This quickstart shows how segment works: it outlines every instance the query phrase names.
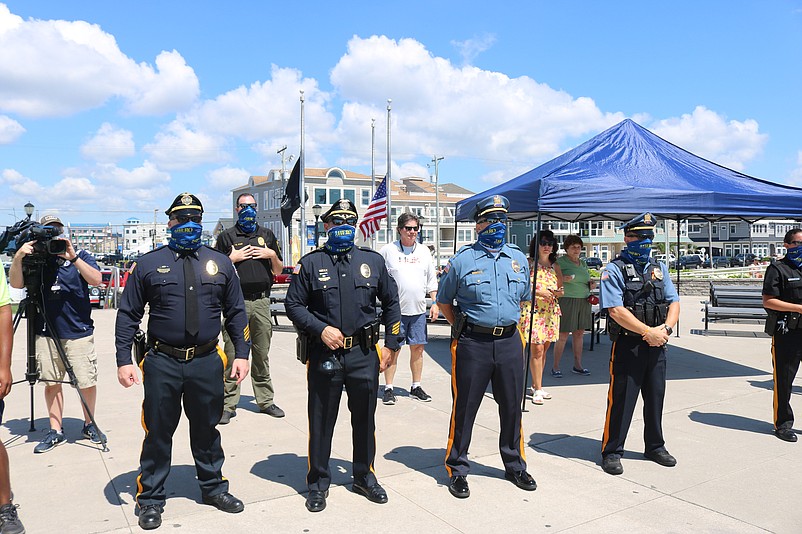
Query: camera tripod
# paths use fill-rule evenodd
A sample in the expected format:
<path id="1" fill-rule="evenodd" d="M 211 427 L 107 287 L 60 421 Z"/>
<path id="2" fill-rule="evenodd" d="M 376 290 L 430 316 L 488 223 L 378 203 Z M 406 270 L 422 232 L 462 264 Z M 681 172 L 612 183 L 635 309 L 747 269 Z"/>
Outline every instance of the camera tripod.
<path id="1" fill-rule="evenodd" d="M 14 383 L 28 382 L 30 386 L 30 432 L 35 431 L 34 402 L 34 386 L 38 382 L 70 384 L 75 389 L 86 412 L 91 422 L 99 432 L 103 451 L 108 453 L 107 439 L 97 424 L 83 394 L 78 386 L 77 378 L 59 338 L 45 310 L 44 294 L 41 290 L 42 280 L 42 267 L 44 262 L 36 258 L 24 257 L 23 262 L 23 272 L 27 296 L 21 301 L 13 321 L 13 327 L 15 333 L 23 315 L 27 321 L 27 353 L 25 378 Z M 45 327 L 44 332 L 50 336 L 69 379 L 64 381 L 41 380 L 37 362 L 35 346 L 36 342 L 38 318 L 42 317 Z"/>

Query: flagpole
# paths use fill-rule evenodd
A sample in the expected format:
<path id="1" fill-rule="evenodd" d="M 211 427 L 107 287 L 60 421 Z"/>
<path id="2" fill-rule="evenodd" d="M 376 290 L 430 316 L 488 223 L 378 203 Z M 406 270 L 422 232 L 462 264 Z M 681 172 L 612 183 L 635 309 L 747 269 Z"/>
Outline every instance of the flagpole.
<path id="1" fill-rule="evenodd" d="M 301 202 L 300 209 L 300 216 L 301 222 L 299 232 L 300 236 L 299 243 L 299 251 L 302 257 L 305 253 L 307 248 L 306 237 L 305 198 L 305 161 L 304 138 L 304 91 L 300 89 L 300 115 L 301 121 L 300 144 L 300 164 L 299 197 Z"/>
<path id="2" fill-rule="evenodd" d="M 392 194 L 391 177 L 391 104 L 392 100 L 388 98 L 387 103 L 387 167 L 386 176 L 387 198 L 387 237 L 386 242 L 388 243 L 392 242 L 391 210 L 391 198 Z"/>
<path id="3" fill-rule="evenodd" d="M 371 200 L 375 194 L 376 185 L 375 182 L 375 118 L 371 118 Z M 375 242 L 376 238 L 374 232 L 371 237 L 371 248 L 375 249 Z"/>

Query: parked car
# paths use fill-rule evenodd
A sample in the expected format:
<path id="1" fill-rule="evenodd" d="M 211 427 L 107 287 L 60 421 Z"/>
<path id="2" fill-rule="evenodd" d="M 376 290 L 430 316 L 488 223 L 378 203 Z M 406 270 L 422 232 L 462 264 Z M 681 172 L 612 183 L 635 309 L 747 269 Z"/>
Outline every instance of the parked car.
<path id="1" fill-rule="evenodd" d="M 290 282 L 291 277 L 293 270 L 293 266 L 284 266 L 280 274 L 274 276 L 274 284 L 286 284 Z"/>
<path id="2" fill-rule="evenodd" d="M 741 253 L 732 258 L 730 261 L 731 266 L 736 267 L 741 267 L 751 265 L 756 258 L 756 254 L 746 253 Z"/>
<path id="3" fill-rule="evenodd" d="M 674 268 L 676 264 L 676 257 L 671 253 L 667 260 L 666 254 L 659 253 L 652 256 L 657 262 L 666 263 L 670 268 Z"/>
<path id="4" fill-rule="evenodd" d="M 585 258 L 587 266 L 590 268 L 598 269 L 602 269 L 601 268 L 603 264 L 601 259 L 597 257 L 592 257 L 588 258 Z"/>
<path id="5" fill-rule="evenodd" d="M 90 305 L 97 307 L 102 307 L 101 303 L 103 299 L 103 292 L 101 287 L 95 286 L 89 286 L 89 295 Z"/>
<path id="6" fill-rule="evenodd" d="M 730 267 L 730 258 L 723 256 L 712 256 L 712 265 L 716 268 L 726 268 Z M 711 260 L 708 256 L 708 258 L 704 260 L 702 266 L 706 268 L 711 268 Z"/>
<path id="7" fill-rule="evenodd" d="M 684 255 L 680 257 L 679 262 L 679 268 L 682 269 L 694 268 L 697 269 L 701 267 L 703 263 L 703 260 L 701 256 L 694 254 L 689 255 Z"/>

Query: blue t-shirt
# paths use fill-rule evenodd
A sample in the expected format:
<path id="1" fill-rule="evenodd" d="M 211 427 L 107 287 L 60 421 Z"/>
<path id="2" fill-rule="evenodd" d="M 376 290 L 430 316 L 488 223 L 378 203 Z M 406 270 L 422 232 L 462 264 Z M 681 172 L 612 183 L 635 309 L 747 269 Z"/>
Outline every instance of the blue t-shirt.
<path id="1" fill-rule="evenodd" d="M 94 329 L 91 317 L 91 309 L 88 284 L 73 263 L 69 261 L 62 261 L 55 257 L 49 257 L 42 270 L 42 291 L 44 298 L 44 306 L 51 328 L 55 330 L 55 337 L 62 339 L 79 339 L 91 335 Z M 78 250 L 78 257 L 95 269 L 99 268 L 93 256 L 84 250 Z M 45 327 L 43 319 L 39 316 L 36 328 L 39 335 L 45 335 Z"/>

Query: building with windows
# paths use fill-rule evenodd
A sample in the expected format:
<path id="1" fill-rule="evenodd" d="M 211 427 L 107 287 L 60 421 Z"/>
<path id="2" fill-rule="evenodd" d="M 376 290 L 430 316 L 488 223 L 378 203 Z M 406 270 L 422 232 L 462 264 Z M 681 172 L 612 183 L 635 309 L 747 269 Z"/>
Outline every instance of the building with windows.
<path id="1" fill-rule="evenodd" d="M 119 227 L 115 229 L 110 223 L 70 223 L 68 226 L 70 234 L 70 239 L 75 249 L 82 249 L 87 251 L 94 255 L 110 253 L 116 251 L 116 246 L 119 240 Z"/>
<path id="2" fill-rule="evenodd" d="M 295 212 L 291 232 L 283 226 L 280 213 L 281 202 L 289 175 L 289 171 L 272 170 L 265 176 L 251 176 L 246 184 L 232 190 L 232 216 L 237 197 L 243 193 L 251 193 L 259 205 L 258 222 L 265 227 L 270 228 L 282 243 L 282 254 L 287 264 L 293 263 L 315 245 L 315 219 L 312 206 L 319 205 L 324 214 L 337 199 L 346 198 L 354 202 L 360 214 L 364 213 L 373 196 L 373 184 L 370 176 L 345 170 L 338 167 L 324 168 L 306 168 L 305 170 L 304 184 L 307 197 L 304 223 L 300 222 L 301 210 Z M 433 183 L 424 178 L 411 177 L 391 182 L 391 211 L 389 232 L 385 221 L 373 240 L 365 244 L 361 232 L 357 232 L 357 244 L 379 248 L 388 242 L 396 239 L 395 225 L 398 215 L 407 210 L 423 217 L 422 242 L 434 250 L 439 249 L 439 264 L 444 264 L 456 249 L 475 240 L 474 223 L 460 223 L 455 226 L 454 217 L 455 205 L 459 201 L 472 196 L 472 192 L 453 183 L 441 183 L 437 193 Z M 305 227 L 304 243 L 291 242 L 288 235 L 298 236 L 300 226 Z M 214 230 L 216 235 L 225 228 L 222 218 Z M 318 225 L 320 245 L 325 241 L 322 225 Z M 440 236 L 436 239 L 438 215 L 437 207 L 439 203 Z M 376 184 L 380 183 L 381 177 L 376 177 Z"/>
<path id="3" fill-rule="evenodd" d="M 784 255 L 783 238 L 787 231 L 801 225 L 798 221 L 783 219 L 764 219 L 751 223 L 741 220 L 723 220 L 712 222 L 701 219 L 691 219 L 688 223 L 688 235 L 697 247 L 703 247 L 712 249 L 712 255 L 732 257 L 742 253 L 751 253 L 761 258 L 770 257 L 778 257 Z"/>
<path id="4" fill-rule="evenodd" d="M 126 220 L 123 226 L 121 239 L 120 242 L 122 253 L 127 256 L 133 254 L 143 254 L 167 243 L 167 226 L 165 223 L 151 222 L 143 222 L 135 216 Z"/>

